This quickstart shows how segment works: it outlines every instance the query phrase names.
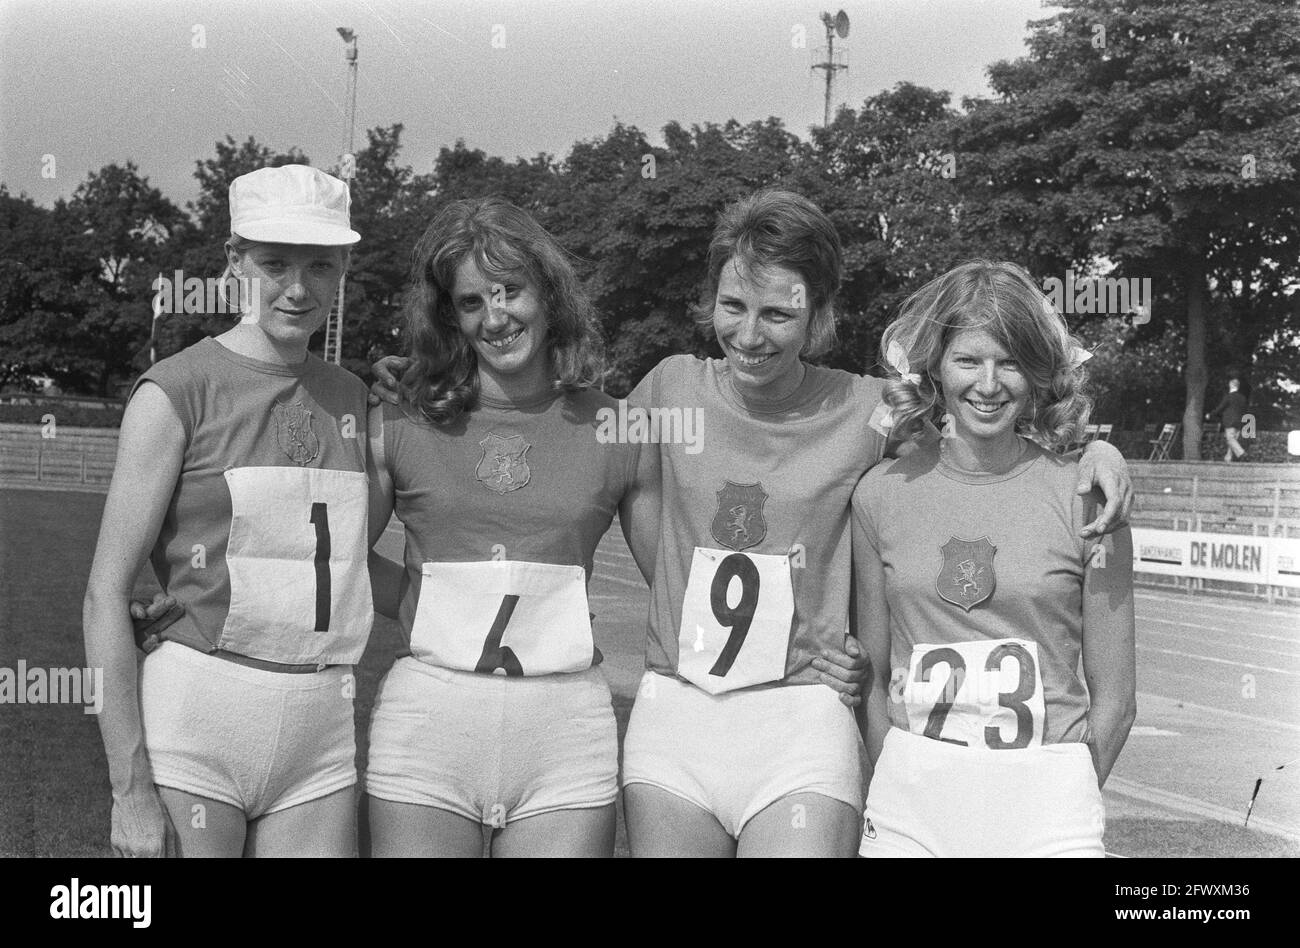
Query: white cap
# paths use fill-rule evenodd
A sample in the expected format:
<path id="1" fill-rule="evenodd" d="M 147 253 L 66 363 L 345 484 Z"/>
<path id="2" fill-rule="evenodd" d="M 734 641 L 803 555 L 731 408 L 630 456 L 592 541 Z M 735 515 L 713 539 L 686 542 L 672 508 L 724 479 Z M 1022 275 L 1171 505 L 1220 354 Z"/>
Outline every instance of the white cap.
<path id="1" fill-rule="evenodd" d="M 230 185 L 229 198 L 232 234 L 257 242 L 330 246 L 351 245 L 362 239 L 349 225 L 350 194 L 346 183 L 322 171 L 305 165 L 290 164 L 278 167 L 260 169 L 236 178 Z"/>

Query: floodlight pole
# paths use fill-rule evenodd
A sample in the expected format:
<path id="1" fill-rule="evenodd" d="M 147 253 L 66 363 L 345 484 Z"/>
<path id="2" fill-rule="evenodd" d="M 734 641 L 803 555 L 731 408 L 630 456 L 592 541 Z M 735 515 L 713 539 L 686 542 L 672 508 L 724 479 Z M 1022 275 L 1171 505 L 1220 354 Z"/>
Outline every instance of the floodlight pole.
<path id="1" fill-rule="evenodd" d="M 837 26 L 837 18 L 824 11 L 820 16 L 826 30 L 827 42 L 827 60 L 822 63 L 815 63 L 811 68 L 825 70 L 825 94 L 823 127 L 829 126 L 830 120 L 834 75 L 837 70 L 848 69 L 847 64 L 836 64 L 833 45 Z M 843 11 L 840 11 L 839 17 L 844 17 Z"/>
<path id="2" fill-rule="evenodd" d="M 356 93 L 358 73 L 358 57 L 357 36 L 352 29 L 340 27 L 337 31 L 346 44 L 345 59 L 348 68 L 347 113 L 347 134 L 344 151 L 340 163 L 344 182 L 350 181 L 355 172 L 355 159 L 353 154 L 355 142 Z M 336 364 L 340 364 L 345 303 L 346 276 L 346 272 L 340 274 L 336 313 L 331 315 L 326 323 L 325 360 Z"/>
<path id="3" fill-rule="evenodd" d="M 358 56 L 357 35 L 350 30 L 339 29 L 347 44 L 345 54 L 345 60 L 348 66 L 348 132 L 345 155 L 353 153 L 354 145 L 356 102 L 356 93 L 358 73 Z"/>

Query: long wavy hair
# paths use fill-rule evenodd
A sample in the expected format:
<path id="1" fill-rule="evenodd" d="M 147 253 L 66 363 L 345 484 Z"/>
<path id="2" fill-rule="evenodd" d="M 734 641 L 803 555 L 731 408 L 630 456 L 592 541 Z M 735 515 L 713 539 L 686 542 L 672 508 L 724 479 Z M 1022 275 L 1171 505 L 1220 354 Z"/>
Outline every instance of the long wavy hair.
<path id="1" fill-rule="evenodd" d="M 706 276 L 699 303 L 693 308 L 693 318 L 704 335 L 713 337 L 712 321 L 721 271 L 727 263 L 742 261 L 749 266 L 779 266 L 796 272 L 805 282 L 810 313 L 807 337 L 800 356 L 813 359 L 833 349 L 836 337 L 833 305 L 842 279 L 842 247 L 837 231 L 827 216 L 810 200 L 793 192 L 771 188 L 760 190 L 726 207 L 719 216 L 708 251 Z"/>
<path id="2" fill-rule="evenodd" d="M 913 433 L 923 417 L 936 422 L 945 408 L 939 380 L 942 360 L 952 337 L 961 330 L 984 329 L 1018 364 L 1030 386 L 1030 401 L 1016 428 L 1053 448 L 1079 439 L 1091 411 L 1092 399 L 1085 393 L 1086 373 L 1078 356 L 1083 349 L 1027 271 L 1014 263 L 973 260 L 954 268 L 916 291 L 902 305 L 899 317 L 886 328 L 881 341 L 881 362 L 888 374 L 883 396 L 894 416 L 895 432 Z M 889 355 L 900 351 L 906 356 L 908 374 L 919 376 L 919 383 L 903 378 L 898 361 Z"/>
<path id="3" fill-rule="evenodd" d="M 466 259 L 473 259 L 484 275 L 502 282 L 523 272 L 537 289 L 547 318 L 546 344 L 554 386 L 561 391 L 576 391 L 598 384 L 603 371 L 603 341 L 596 311 L 574 272 L 569 255 L 531 215 L 499 197 L 459 200 L 441 210 L 420 239 L 413 252 L 413 268 L 403 304 L 407 347 L 414 360 L 399 385 L 403 396 L 426 419 L 436 425 L 448 425 L 478 404 L 480 385 L 477 355 L 460 328 L 453 301 L 455 272 Z"/>

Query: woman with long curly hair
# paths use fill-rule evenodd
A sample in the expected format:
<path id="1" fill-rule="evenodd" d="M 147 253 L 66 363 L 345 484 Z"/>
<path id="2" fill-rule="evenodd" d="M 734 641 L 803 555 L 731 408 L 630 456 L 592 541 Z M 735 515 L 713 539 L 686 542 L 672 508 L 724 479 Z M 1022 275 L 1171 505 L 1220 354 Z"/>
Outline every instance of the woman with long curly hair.
<path id="1" fill-rule="evenodd" d="M 616 513 L 640 562 L 648 557 L 631 528 L 655 522 L 654 493 L 638 489 L 639 445 L 599 439 L 600 413 L 617 403 L 591 386 L 600 378 L 602 346 L 598 322 L 563 250 L 528 213 L 498 198 L 456 201 L 440 212 L 416 247 L 404 318 L 413 361 L 403 377 L 401 402 L 371 409 L 371 447 L 386 521 L 393 508 L 405 528 L 405 567 L 377 568 L 380 611 L 396 607 L 406 647 L 380 686 L 371 723 L 366 789 L 374 855 L 479 856 L 484 826 L 492 830 L 491 852 L 497 856 L 612 855 L 617 787 L 616 724 L 594 639 L 586 592 L 596 547 Z"/>
<path id="2" fill-rule="evenodd" d="M 862 710 L 867 749 L 874 766 L 860 851 L 863 856 L 1101 856 L 1104 818 L 1100 789 L 1123 746 L 1136 711 L 1131 532 L 1126 526 L 1094 541 L 1079 536 L 1094 515 L 1100 495 L 1077 495 L 1078 463 L 1050 449 L 1077 440 L 1092 405 L 1083 390 L 1085 356 L 1026 271 L 1014 264 L 973 261 L 957 267 L 915 292 L 883 336 L 886 420 L 898 432 L 946 414 L 945 437 L 867 473 L 853 494 L 853 552 L 859 616 L 873 670 Z"/>

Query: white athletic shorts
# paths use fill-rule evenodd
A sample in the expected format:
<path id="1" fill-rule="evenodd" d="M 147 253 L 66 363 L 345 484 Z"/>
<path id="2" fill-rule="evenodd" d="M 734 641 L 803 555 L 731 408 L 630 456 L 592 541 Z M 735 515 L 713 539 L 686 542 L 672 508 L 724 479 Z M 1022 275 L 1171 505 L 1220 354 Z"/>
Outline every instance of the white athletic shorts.
<path id="1" fill-rule="evenodd" d="M 865 857 L 1103 857 L 1104 808 L 1088 746 L 1081 743 L 1061 743 L 1015 750 L 991 750 L 958 746 L 895 728 L 889 730 L 869 787 L 859 854 Z"/>
<path id="2" fill-rule="evenodd" d="M 356 784 L 354 721 L 350 665 L 301 674 L 273 672 L 232 663 L 174 642 L 165 642 L 144 659 L 141 671 L 141 705 L 145 742 L 155 783 L 241 808 L 250 820 L 325 796 Z"/>
<path id="3" fill-rule="evenodd" d="M 624 743 L 623 786 L 641 782 L 675 794 L 712 814 L 732 837 L 737 839 L 747 822 L 771 804 L 794 793 L 817 793 L 847 803 L 860 813 L 862 795 L 858 732 L 852 712 L 829 687 L 817 684 L 739 690 L 715 696 L 678 679 L 646 671 L 639 688 Z"/>
<path id="4" fill-rule="evenodd" d="M 608 684 L 601 669 L 594 667 L 576 673 L 515 677 L 450 670 L 407 657 L 397 660 L 380 685 L 371 721 L 366 793 L 379 799 L 435 807 L 498 828 L 517 820 L 561 810 L 604 807 L 617 797 L 617 731 Z"/>

